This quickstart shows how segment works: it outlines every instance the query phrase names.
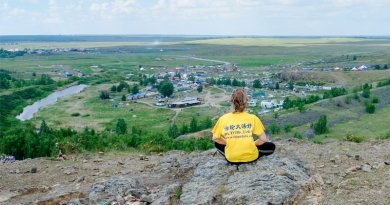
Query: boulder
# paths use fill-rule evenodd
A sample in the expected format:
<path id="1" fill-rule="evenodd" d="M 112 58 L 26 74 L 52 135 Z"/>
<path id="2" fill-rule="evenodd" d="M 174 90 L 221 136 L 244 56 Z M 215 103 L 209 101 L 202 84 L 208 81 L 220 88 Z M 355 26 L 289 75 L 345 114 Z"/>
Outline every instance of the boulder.
<path id="1" fill-rule="evenodd" d="M 274 155 L 274 156 L 265 157 L 253 163 L 240 165 L 238 167 L 245 166 L 245 169 L 237 169 L 245 171 L 237 171 L 234 165 L 229 165 L 223 158 L 216 159 L 211 158 L 203 164 L 197 167 L 191 180 L 183 186 L 183 192 L 180 198 L 181 204 L 267 204 L 292 204 L 296 203 L 312 189 L 317 182 L 310 177 L 308 171 L 301 162 L 291 160 Z"/>

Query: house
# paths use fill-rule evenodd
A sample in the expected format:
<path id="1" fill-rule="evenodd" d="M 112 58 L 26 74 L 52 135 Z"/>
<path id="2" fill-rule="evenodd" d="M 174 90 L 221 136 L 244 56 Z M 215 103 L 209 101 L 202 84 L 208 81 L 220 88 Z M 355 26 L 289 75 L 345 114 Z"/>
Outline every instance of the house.
<path id="1" fill-rule="evenodd" d="M 143 98 L 147 97 L 146 96 L 146 94 L 144 93 L 139 93 L 135 94 L 127 96 L 127 100 L 135 100 Z"/>
<path id="2" fill-rule="evenodd" d="M 363 71 L 367 71 L 368 69 L 368 67 L 364 65 L 363 65 L 359 67 L 358 70 Z"/>
<path id="3" fill-rule="evenodd" d="M 257 99 L 254 99 L 250 100 L 248 104 L 249 104 L 249 107 L 256 107 L 257 103 Z"/>
<path id="4" fill-rule="evenodd" d="M 187 97 L 183 99 L 179 101 L 178 101 L 168 104 L 168 107 L 171 108 L 180 108 L 190 106 L 199 105 L 201 104 L 201 100 L 200 102 L 197 98 L 191 97 Z"/>
<path id="5" fill-rule="evenodd" d="M 269 101 L 261 101 L 261 104 L 260 104 L 262 108 L 267 109 L 273 108 L 274 107 L 274 103 Z"/>

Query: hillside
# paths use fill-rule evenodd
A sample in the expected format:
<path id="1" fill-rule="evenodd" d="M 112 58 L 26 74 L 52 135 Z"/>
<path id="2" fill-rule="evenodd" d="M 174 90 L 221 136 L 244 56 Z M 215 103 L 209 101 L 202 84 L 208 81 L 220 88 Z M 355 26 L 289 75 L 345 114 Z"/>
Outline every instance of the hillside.
<path id="1" fill-rule="evenodd" d="M 275 141 L 278 147 L 276 153 L 251 164 L 236 166 L 228 165 L 220 155 L 212 151 L 188 153 L 173 151 L 167 153 L 144 156 L 133 153 L 108 153 L 71 155 L 67 161 L 58 161 L 44 158 L 30 159 L 2 164 L 0 168 L 0 204 L 88 204 L 92 203 L 131 204 L 389 204 L 389 194 L 390 166 L 386 165 L 390 159 L 387 149 L 390 145 L 390 141 L 369 141 L 359 144 L 341 141 L 329 142 L 321 145 L 288 139 Z"/>

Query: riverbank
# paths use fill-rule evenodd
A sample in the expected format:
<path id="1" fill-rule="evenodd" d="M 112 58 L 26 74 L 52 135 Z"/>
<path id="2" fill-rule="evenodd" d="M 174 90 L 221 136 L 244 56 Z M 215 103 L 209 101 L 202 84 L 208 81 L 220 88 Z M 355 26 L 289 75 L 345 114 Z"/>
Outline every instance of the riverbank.
<path id="1" fill-rule="evenodd" d="M 24 108 L 23 107 L 23 112 L 17 116 L 15 117 L 21 121 L 25 121 L 30 119 L 33 118 L 34 114 L 38 112 L 40 108 L 42 108 L 55 103 L 59 100 L 57 99 L 64 97 L 79 93 L 84 90 L 87 86 L 88 85 L 81 84 L 79 85 L 75 85 L 59 90 L 56 91 L 44 98 L 35 102 L 31 105 L 29 105 Z"/>

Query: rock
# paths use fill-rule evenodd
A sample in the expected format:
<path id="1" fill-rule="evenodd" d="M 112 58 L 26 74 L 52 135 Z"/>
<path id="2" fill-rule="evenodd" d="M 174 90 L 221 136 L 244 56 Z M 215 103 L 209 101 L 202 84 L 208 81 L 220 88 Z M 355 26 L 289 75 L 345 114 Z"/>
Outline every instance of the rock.
<path id="1" fill-rule="evenodd" d="M 32 167 L 30 172 L 33 173 L 37 173 L 37 167 Z"/>
<path id="2" fill-rule="evenodd" d="M 123 165 L 126 164 L 122 161 L 118 161 L 118 165 Z"/>
<path id="3" fill-rule="evenodd" d="M 370 165 L 366 163 L 367 164 L 363 164 L 360 166 L 362 171 L 366 172 L 370 172 L 372 167 L 370 166 L 372 165 Z"/>
<path id="4" fill-rule="evenodd" d="M 355 155 L 355 160 L 360 160 L 361 158 L 361 156 L 359 155 Z"/>
<path id="5" fill-rule="evenodd" d="M 383 163 L 386 165 L 390 165 L 390 160 L 388 160 Z"/>
<path id="6" fill-rule="evenodd" d="M 145 202 L 149 204 L 153 202 L 153 200 L 151 196 L 147 195 L 146 196 L 142 196 L 140 199 L 140 202 Z"/>
<path id="7" fill-rule="evenodd" d="M 98 159 L 94 159 L 93 162 L 97 162 L 98 163 L 103 162 L 103 159 L 99 158 Z"/>
<path id="8" fill-rule="evenodd" d="M 346 171 L 347 174 L 349 174 L 353 172 L 358 172 L 356 171 L 360 170 L 360 166 L 355 166 L 348 168 Z"/>
<path id="9" fill-rule="evenodd" d="M 190 181 L 183 186 L 182 193 L 180 199 L 180 204 L 251 204 L 258 204 L 262 205 L 275 204 L 291 204 L 296 203 L 296 200 L 306 193 L 309 188 L 313 186 L 314 180 L 308 175 L 307 170 L 300 161 L 291 161 L 285 158 L 274 155 L 273 156 L 265 157 L 251 164 L 246 164 L 246 170 L 237 172 L 234 166 L 230 165 L 222 158 L 214 158 L 206 159 L 205 163 L 201 164 L 196 168 Z"/>
<path id="10" fill-rule="evenodd" d="M 75 181 L 79 183 L 85 180 L 86 178 L 86 176 L 81 176 L 79 177 L 75 180 Z"/>
<path id="11" fill-rule="evenodd" d="M 91 186 L 89 195 L 90 203 L 95 205 L 99 200 L 104 199 L 110 198 L 110 197 L 115 199 L 118 195 L 123 196 L 130 195 L 138 197 L 142 196 L 144 194 L 148 194 L 146 187 L 142 184 L 136 179 L 131 176 L 114 176 L 106 181 L 94 184 Z"/>
<path id="12" fill-rule="evenodd" d="M 76 170 L 79 169 L 73 166 L 66 166 L 68 167 L 64 167 L 60 168 L 62 169 L 64 174 L 69 175 L 75 174 L 79 171 Z"/>

